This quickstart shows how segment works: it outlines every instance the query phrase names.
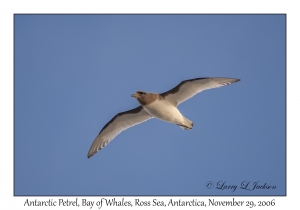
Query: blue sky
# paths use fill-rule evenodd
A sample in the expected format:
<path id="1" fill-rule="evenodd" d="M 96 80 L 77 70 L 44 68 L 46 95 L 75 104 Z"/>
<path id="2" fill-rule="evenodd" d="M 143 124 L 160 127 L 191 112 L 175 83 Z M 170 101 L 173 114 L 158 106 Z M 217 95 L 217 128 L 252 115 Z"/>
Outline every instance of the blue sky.
<path id="1" fill-rule="evenodd" d="M 21 195 L 284 195 L 286 191 L 286 128 L 285 98 L 286 84 L 286 16 L 282 15 L 14 15 L 14 195 Z M 242 79 L 238 83 L 224 87 L 205 91 L 180 105 L 179 109 L 183 115 L 194 122 L 193 130 L 185 131 L 177 126 L 153 119 L 124 131 L 93 157 L 87 159 L 87 152 L 94 139 L 101 129 L 115 114 L 138 106 L 137 100 L 129 96 L 137 90 L 161 93 L 170 89 L 183 80 L 197 77 L 230 77 Z M 254 184 L 276 186 L 276 189 L 256 189 L 251 191 L 240 188 L 242 181 L 249 182 L 249 188 Z M 237 186 L 236 190 L 215 188 L 223 184 L 227 186 Z M 214 183 L 213 189 L 207 189 L 207 183 Z"/>

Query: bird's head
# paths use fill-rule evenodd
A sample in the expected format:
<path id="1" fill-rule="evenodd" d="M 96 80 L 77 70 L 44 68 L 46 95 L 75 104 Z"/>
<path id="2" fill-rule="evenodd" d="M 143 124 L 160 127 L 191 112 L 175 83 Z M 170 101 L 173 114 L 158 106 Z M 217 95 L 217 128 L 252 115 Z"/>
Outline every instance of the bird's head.
<path id="1" fill-rule="evenodd" d="M 131 96 L 137 98 L 135 99 L 141 98 L 147 94 L 146 92 L 142 91 L 135 91 L 137 92 L 131 95 Z"/>
<path id="2" fill-rule="evenodd" d="M 155 94 L 151 93 L 149 93 L 142 91 L 135 91 L 137 92 L 131 95 L 132 97 L 136 98 L 141 105 L 145 105 L 150 103 L 154 101 L 156 98 L 155 99 Z"/>

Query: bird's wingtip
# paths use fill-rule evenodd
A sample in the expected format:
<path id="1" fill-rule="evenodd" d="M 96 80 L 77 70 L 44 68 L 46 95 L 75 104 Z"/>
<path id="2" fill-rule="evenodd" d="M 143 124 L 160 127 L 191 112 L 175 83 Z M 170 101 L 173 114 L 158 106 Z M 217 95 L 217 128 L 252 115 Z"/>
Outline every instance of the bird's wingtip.
<path id="1" fill-rule="evenodd" d="M 87 157 L 88 159 L 92 156 L 94 155 L 89 153 L 88 153 Z"/>

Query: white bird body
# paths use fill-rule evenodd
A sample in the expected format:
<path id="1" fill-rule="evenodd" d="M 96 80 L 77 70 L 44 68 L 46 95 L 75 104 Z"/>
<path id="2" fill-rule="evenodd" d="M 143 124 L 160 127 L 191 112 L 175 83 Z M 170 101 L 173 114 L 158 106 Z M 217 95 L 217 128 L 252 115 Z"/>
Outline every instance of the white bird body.
<path id="1" fill-rule="evenodd" d="M 166 100 L 157 100 L 152 103 L 148 105 L 143 105 L 143 108 L 152 116 L 159 119 L 173 124 L 180 125 L 184 125 L 184 127 L 188 127 L 192 126 L 188 123 L 186 122 L 186 118 L 181 114 L 179 110 L 168 101 Z"/>

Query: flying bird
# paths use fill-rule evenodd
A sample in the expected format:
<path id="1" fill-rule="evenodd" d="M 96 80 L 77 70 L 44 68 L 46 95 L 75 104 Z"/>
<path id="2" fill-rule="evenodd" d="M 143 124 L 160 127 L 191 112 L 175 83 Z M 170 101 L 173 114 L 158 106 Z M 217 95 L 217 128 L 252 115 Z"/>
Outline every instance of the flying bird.
<path id="1" fill-rule="evenodd" d="M 183 116 L 177 108 L 178 105 L 200 92 L 204 90 L 220 87 L 240 81 L 240 79 L 215 77 L 213 78 L 197 78 L 183 81 L 169 91 L 160 94 L 141 91 L 137 91 L 133 94 L 131 96 L 137 99 L 140 105 L 133 109 L 123 112 L 117 114 L 105 125 L 97 136 L 89 149 L 87 157 L 89 158 L 92 156 L 104 147 L 120 133 L 124 130 L 153 118 L 157 118 L 164 121 L 177 125 L 183 129 L 188 130 L 193 128 L 193 122 Z"/>

